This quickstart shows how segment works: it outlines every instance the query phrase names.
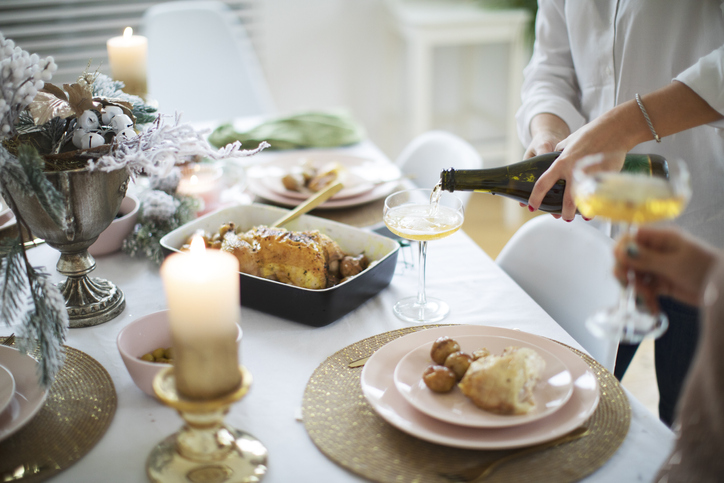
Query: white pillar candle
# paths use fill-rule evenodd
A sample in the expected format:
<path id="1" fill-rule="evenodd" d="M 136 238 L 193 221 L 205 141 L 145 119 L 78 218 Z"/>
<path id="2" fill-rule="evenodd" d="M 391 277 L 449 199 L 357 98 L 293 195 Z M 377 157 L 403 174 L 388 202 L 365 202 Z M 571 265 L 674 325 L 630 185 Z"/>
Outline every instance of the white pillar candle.
<path id="1" fill-rule="evenodd" d="M 174 351 L 174 371 L 178 393 L 189 399 L 209 400 L 226 394 L 237 388 L 240 382 L 236 339 L 237 333 L 236 325 L 240 320 L 239 287 L 239 261 L 231 254 L 217 250 L 206 250 L 202 239 L 198 237 L 192 241 L 190 253 L 169 255 L 160 269 L 168 306 Z"/>
<path id="2" fill-rule="evenodd" d="M 126 27 L 123 36 L 113 37 L 107 41 L 107 50 L 113 79 L 125 82 L 124 92 L 144 97 L 147 92 L 147 76 L 146 72 L 147 60 L 147 40 L 145 36 L 133 35 L 132 27 Z"/>

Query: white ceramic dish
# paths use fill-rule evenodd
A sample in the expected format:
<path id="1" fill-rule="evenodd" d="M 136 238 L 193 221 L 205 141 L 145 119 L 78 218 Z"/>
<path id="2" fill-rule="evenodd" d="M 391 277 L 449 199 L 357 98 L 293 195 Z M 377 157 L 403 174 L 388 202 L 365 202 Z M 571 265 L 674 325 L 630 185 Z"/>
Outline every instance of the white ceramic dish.
<path id="1" fill-rule="evenodd" d="M 11 372 L 0 364 L 0 414 L 4 411 L 13 399 L 15 392 L 15 381 Z"/>
<path id="2" fill-rule="evenodd" d="M 424 440 L 447 446 L 471 449 L 504 449 L 528 446 L 551 440 L 570 432 L 588 419 L 598 405 L 599 397 L 599 386 L 595 375 L 584 360 L 568 349 L 553 341 L 520 331 L 495 327 L 468 325 L 459 325 L 422 330 L 396 339 L 377 350 L 365 365 L 361 377 L 361 388 L 368 402 L 377 413 L 390 424 L 407 433 Z M 531 343 L 555 355 L 571 372 L 574 388 L 572 396 L 562 408 L 548 417 L 523 425 L 499 428 L 473 428 L 450 424 L 428 416 L 412 407 L 395 387 L 393 375 L 394 369 L 401 359 L 412 350 L 443 335 L 457 337 L 474 335 L 507 337 L 517 341 Z"/>
<path id="3" fill-rule="evenodd" d="M 347 314 L 388 286 L 393 276 L 400 246 L 395 240 L 366 230 L 308 215 L 304 215 L 284 227 L 293 231 L 318 230 L 336 241 L 344 252 L 350 254 L 364 253 L 373 264 L 361 273 L 347 281 L 328 288 L 316 290 L 302 288 L 246 274 L 240 272 L 240 296 L 242 305 L 307 325 L 324 326 Z M 231 221 L 242 230 L 248 230 L 255 226 L 272 224 L 289 210 L 262 204 L 253 204 L 225 208 L 199 218 L 169 233 L 160 240 L 161 246 L 166 255 L 178 251 L 192 234 L 200 230 L 215 233 L 222 224 Z"/>
<path id="4" fill-rule="evenodd" d="M 15 380 L 16 389 L 14 397 L 6 409 L 0 415 L 0 441 L 4 440 L 19 430 L 32 419 L 43 406 L 48 393 L 38 385 L 37 369 L 38 365 L 37 361 L 30 356 L 22 353 L 12 347 L 0 346 L 0 363 L 12 373 Z"/>
<path id="5" fill-rule="evenodd" d="M 100 256 L 116 252 L 121 249 L 123 240 L 132 232 L 137 219 L 140 202 L 135 196 L 129 194 L 122 200 L 119 212 L 120 216 L 114 219 L 108 227 L 101 233 L 97 239 L 88 249 L 89 253 L 94 256 Z"/>
<path id="6" fill-rule="evenodd" d="M 155 397 L 153 389 L 153 380 L 158 372 L 172 364 L 159 363 L 144 361 L 140 357 L 159 348 L 167 348 L 172 346 L 172 341 L 170 327 L 168 319 L 168 310 L 151 313 L 141 317 L 125 326 L 119 333 L 117 337 L 117 347 L 124 363 L 131 377 L 135 383 L 142 391 L 150 396 Z M 237 347 L 240 351 L 242 337 L 242 329 L 237 325 Z M 241 362 L 241 356 L 239 352 L 239 359 Z"/>
<path id="7" fill-rule="evenodd" d="M 400 177 L 400 171 L 395 165 L 377 160 L 342 153 L 326 151 L 304 151 L 291 154 L 280 155 L 266 163 L 250 167 L 247 171 L 247 176 L 262 185 L 269 191 L 281 197 L 294 200 L 298 202 L 306 199 L 314 193 L 310 190 L 304 188 L 300 191 L 288 190 L 282 183 L 282 178 L 296 167 L 307 160 L 315 169 L 320 169 L 331 163 L 337 163 L 343 167 L 338 179 L 344 183 L 344 188 L 332 197 L 330 203 L 349 198 L 357 197 L 370 192 L 383 180 L 396 179 Z"/>
<path id="8" fill-rule="evenodd" d="M 441 394 L 431 391 L 422 380 L 422 375 L 425 369 L 434 363 L 429 355 L 434 341 L 429 341 L 405 355 L 397 365 L 394 374 L 394 381 L 397 389 L 412 406 L 431 417 L 453 424 L 471 427 L 508 427 L 528 423 L 549 416 L 562 407 L 570 398 L 573 392 L 571 373 L 558 357 L 534 344 L 506 337 L 469 335 L 454 338 L 460 345 L 463 352 L 470 354 L 477 349 L 485 347 L 494 355 L 500 355 L 507 346 L 527 347 L 536 351 L 546 362 L 546 366 L 533 392 L 536 405 L 525 415 L 500 415 L 480 409 L 456 387 L 448 393 Z"/>

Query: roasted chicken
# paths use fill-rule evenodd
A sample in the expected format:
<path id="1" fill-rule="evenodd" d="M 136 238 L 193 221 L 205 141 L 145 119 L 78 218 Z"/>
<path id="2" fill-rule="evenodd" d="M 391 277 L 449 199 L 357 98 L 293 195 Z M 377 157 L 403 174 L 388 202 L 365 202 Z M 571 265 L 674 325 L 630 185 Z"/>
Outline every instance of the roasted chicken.
<path id="1" fill-rule="evenodd" d="M 485 410 L 501 414 L 525 414 L 535 407 L 535 401 L 533 395 L 533 390 L 545 367 L 545 360 L 532 348 L 507 347 L 500 356 L 488 355 L 475 360 L 470 365 L 459 385 L 463 393 L 472 400 L 475 405 Z"/>
<path id="2" fill-rule="evenodd" d="M 346 255 L 335 241 L 316 230 L 311 231 L 295 232 L 280 228 L 271 228 L 264 226 L 257 226 L 246 232 L 237 232 L 233 223 L 228 223 L 221 226 L 218 233 L 211 236 L 204 235 L 207 247 L 218 248 L 234 255 L 239 261 L 241 272 L 309 289 L 321 289 L 335 285 L 347 277 L 355 275 L 366 268 L 369 264 L 364 254 L 354 257 Z"/>

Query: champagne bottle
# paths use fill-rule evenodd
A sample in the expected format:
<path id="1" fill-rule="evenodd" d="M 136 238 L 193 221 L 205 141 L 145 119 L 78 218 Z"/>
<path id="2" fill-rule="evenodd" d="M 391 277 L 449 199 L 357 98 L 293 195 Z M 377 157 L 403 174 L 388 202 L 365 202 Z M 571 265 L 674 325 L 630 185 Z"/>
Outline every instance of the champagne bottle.
<path id="1" fill-rule="evenodd" d="M 442 171 L 440 177 L 441 189 L 452 192 L 457 191 L 472 191 L 488 193 L 511 198 L 520 202 L 527 203 L 535 183 L 538 179 L 551 165 L 561 153 L 557 151 L 536 156 L 520 162 L 505 166 L 487 169 L 465 170 L 456 170 L 452 168 Z M 663 156 L 652 154 L 626 154 L 622 172 L 642 173 L 655 176 L 668 177 L 668 164 Z M 566 182 L 560 179 L 546 194 L 539 208 L 542 211 L 561 214 L 563 198 Z"/>

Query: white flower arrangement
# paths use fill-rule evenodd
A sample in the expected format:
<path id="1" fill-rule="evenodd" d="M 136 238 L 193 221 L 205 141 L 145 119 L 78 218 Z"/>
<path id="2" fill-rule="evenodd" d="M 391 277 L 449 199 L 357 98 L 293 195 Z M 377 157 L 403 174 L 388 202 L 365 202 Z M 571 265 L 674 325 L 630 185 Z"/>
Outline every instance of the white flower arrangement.
<path id="1" fill-rule="evenodd" d="M 169 124 L 139 97 L 123 93 L 122 83 L 100 74 L 83 73 L 76 83 L 59 87 L 49 83 L 57 67 L 51 56 L 42 60 L 35 54 L 29 55 L 0 33 L 0 191 L 14 208 L 15 204 L 4 186 L 11 184 L 27 197 L 35 196 L 43 208 L 58 226 L 64 227 L 66 218 L 64 198 L 46 178 L 44 172 L 82 168 L 109 171 L 126 168 L 133 177 L 142 174 L 161 178 L 178 171 L 175 166 L 201 157 L 215 159 L 249 156 L 269 146 L 263 142 L 254 150 L 242 150 L 238 141 L 215 151 L 192 126 L 180 124 L 179 115 Z M 25 352 L 40 349 L 40 383 L 48 388 L 63 362 L 63 344 L 68 326 L 68 316 L 64 298 L 42 267 L 32 267 L 27 259 L 22 238 L 0 240 L 0 319 L 9 326 L 19 326 L 18 347 Z M 186 221 L 194 213 L 195 199 L 179 199 L 162 191 L 151 191 L 142 207 L 147 224 L 139 234 L 144 243 L 133 242 L 125 252 L 133 254 L 139 249 L 157 262 L 160 257 L 160 248 L 154 243 L 164 231 Z M 178 179 L 164 185 L 176 187 Z M 22 217 L 16 212 L 17 223 L 22 224 Z"/>

